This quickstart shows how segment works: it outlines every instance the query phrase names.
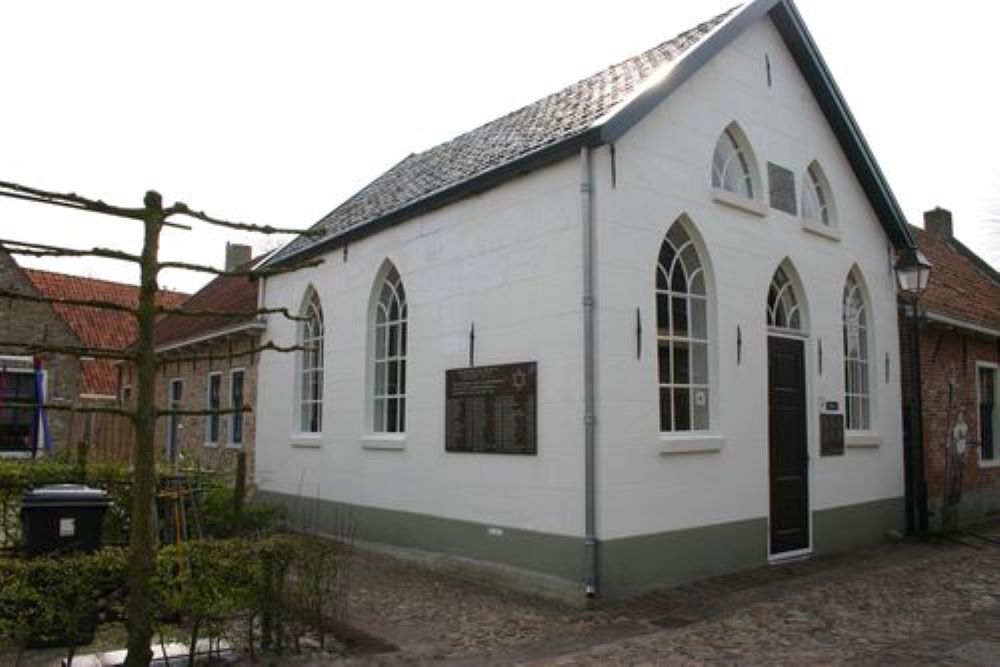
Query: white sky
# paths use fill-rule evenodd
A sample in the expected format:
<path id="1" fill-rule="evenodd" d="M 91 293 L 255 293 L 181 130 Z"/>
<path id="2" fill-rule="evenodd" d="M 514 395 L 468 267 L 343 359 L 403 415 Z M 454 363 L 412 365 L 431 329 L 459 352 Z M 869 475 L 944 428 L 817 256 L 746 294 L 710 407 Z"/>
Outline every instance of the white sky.
<path id="1" fill-rule="evenodd" d="M 490 4 L 456 0 L 266 3 L 245 1 L 83 2 L 6 2 L 0 14 L 0 179 L 100 198 L 122 205 L 139 205 L 146 189 L 231 220 L 305 228 L 408 153 L 423 150 L 652 46 L 728 7 L 734 0 L 576 1 L 507 0 Z M 911 223 L 922 224 L 922 212 L 938 204 L 954 211 L 957 236 L 997 267 L 1000 262 L 1000 137 L 995 129 L 1000 97 L 995 27 L 1000 21 L 1000 3 L 971 0 L 798 0 L 799 7 Z M 129 221 L 0 199 L 0 237 L 79 246 L 138 248 L 139 230 Z M 167 257 L 220 265 L 226 239 L 266 247 L 267 239 L 198 226 L 191 232 L 167 230 L 162 246 Z M 23 262 L 33 266 L 136 283 L 138 273 L 127 265 L 93 261 Z M 207 279 L 201 274 L 162 275 L 161 285 L 193 291 Z"/>

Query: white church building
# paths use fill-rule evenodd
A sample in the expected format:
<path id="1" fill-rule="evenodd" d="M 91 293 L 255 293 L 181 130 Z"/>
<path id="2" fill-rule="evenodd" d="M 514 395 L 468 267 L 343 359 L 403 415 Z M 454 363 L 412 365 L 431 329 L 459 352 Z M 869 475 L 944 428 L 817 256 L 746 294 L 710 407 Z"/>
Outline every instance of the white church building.
<path id="1" fill-rule="evenodd" d="M 317 267 L 267 278 L 261 293 L 264 306 L 297 308 L 308 322 L 270 317 L 266 337 L 278 345 L 304 345 L 306 352 L 261 356 L 258 375 L 256 481 L 264 496 L 287 504 L 293 521 L 328 534 L 352 523 L 360 540 L 448 556 L 572 596 L 616 597 L 774 561 L 877 543 L 904 524 L 903 450 L 894 253 L 913 244 L 904 217 L 792 1 L 753 0 L 624 62 L 423 153 L 408 156 L 316 224 L 322 235 L 294 240 L 268 262 L 273 268 L 322 257 Z"/>

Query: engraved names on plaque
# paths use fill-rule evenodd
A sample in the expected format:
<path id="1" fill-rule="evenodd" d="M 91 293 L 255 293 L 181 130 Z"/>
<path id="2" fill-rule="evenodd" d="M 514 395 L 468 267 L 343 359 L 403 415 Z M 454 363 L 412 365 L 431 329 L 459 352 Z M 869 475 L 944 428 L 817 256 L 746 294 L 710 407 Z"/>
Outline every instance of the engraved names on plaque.
<path id="1" fill-rule="evenodd" d="M 461 452 L 513 454 L 526 454 L 533 455 L 537 453 L 536 430 L 537 405 L 536 400 L 537 363 L 533 362 L 446 370 L 446 409 L 445 442 L 446 452 Z"/>

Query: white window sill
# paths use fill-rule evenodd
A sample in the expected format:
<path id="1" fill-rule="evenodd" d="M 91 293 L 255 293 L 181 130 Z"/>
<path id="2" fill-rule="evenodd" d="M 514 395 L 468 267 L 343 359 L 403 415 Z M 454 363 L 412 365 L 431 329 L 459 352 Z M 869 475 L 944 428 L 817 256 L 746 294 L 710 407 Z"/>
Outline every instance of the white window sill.
<path id="1" fill-rule="evenodd" d="M 290 437 L 289 441 L 291 446 L 297 448 L 320 448 L 323 443 L 321 434 L 298 434 Z"/>
<path id="2" fill-rule="evenodd" d="M 766 217 L 768 210 L 767 205 L 759 200 L 751 199 L 717 188 L 712 187 L 712 197 L 714 201 L 760 217 Z"/>
<path id="3" fill-rule="evenodd" d="M 1000 459 L 996 458 L 991 459 L 979 459 L 979 467 L 986 469 L 996 468 L 1000 468 Z"/>
<path id="4" fill-rule="evenodd" d="M 838 229 L 821 224 L 819 224 L 806 220 L 802 220 L 801 225 L 803 230 L 812 234 L 834 241 L 840 241 L 842 237 L 842 233 Z"/>
<path id="5" fill-rule="evenodd" d="M 219 442 L 206 441 L 204 442 L 203 443 L 203 447 L 206 448 L 213 449 L 219 447 Z"/>
<path id="6" fill-rule="evenodd" d="M 242 450 L 243 448 L 243 443 L 227 443 L 225 447 L 226 449 L 237 450 Z"/>
<path id="7" fill-rule="evenodd" d="M 713 434 L 660 434 L 659 439 L 659 454 L 664 455 L 696 453 L 717 452 L 722 450 L 726 441 L 724 436 Z"/>
<path id="8" fill-rule="evenodd" d="M 858 432 L 852 433 L 845 433 L 845 446 L 849 448 L 877 448 L 881 446 L 882 442 L 882 437 L 875 433 Z"/>
<path id="9" fill-rule="evenodd" d="M 406 439 L 406 434 L 390 434 L 375 434 L 362 437 L 361 442 L 363 449 L 372 450 L 377 450 L 400 451 L 405 449 Z"/>

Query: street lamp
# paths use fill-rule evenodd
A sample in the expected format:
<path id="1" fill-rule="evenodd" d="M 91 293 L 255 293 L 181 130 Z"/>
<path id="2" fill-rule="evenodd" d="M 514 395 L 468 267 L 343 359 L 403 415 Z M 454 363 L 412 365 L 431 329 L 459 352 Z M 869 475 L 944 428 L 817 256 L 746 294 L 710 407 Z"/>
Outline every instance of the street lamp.
<path id="1" fill-rule="evenodd" d="M 907 496 L 906 514 L 908 531 L 926 535 L 928 528 L 927 488 L 924 470 L 922 406 L 919 317 L 919 300 L 928 287 L 932 265 L 918 248 L 910 246 L 900 254 L 895 269 L 900 294 L 910 301 L 909 315 L 910 321 L 910 442 L 904 453 L 904 465 L 906 474 Z"/>

